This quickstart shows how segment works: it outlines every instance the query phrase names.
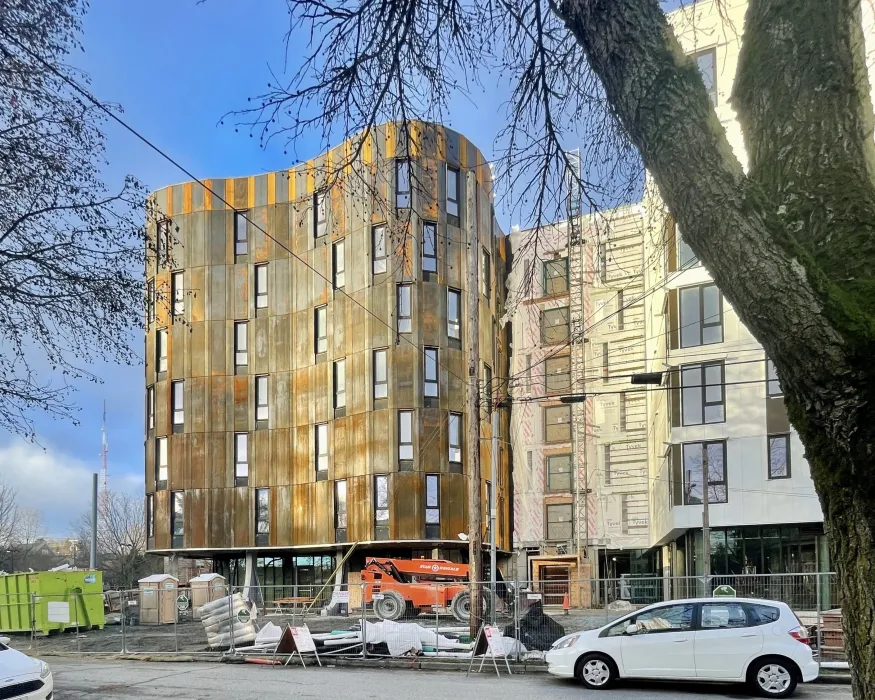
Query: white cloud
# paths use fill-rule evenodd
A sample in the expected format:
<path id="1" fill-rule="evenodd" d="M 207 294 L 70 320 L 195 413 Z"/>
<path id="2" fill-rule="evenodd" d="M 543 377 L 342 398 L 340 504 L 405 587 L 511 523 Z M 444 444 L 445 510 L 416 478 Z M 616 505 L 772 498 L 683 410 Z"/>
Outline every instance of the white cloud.
<path id="1" fill-rule="evenodd" d="M 42 512 L 49 535 L 62 537 L 68 534 L 71 523 L 90 508 L 92 475 L 99 466 L 98 457 L 92 465 L 67 454 L 62 450 L 50 445 L 40 446 L 20 440 L 16 440 L 5 445 L 0 445 L 0 479 L 17 490 L 19 506 L 35 508 Z M 138 494 L 142 493 L 142 478 L 131 474 L 115 475 L 110 484 L 112 488 Z"/>

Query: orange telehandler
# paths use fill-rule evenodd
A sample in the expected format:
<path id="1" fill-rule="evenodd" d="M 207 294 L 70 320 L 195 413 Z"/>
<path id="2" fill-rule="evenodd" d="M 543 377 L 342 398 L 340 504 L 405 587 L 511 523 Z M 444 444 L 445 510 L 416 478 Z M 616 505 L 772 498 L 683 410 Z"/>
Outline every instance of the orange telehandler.
<path id="1" fill-rule="evenodd" d="M 444 560 L 379 558 L 375 557 L 366 560 L 365 567 L 361 572 L 361 581 L 366 584 L 364 589 L 365 603 L 372 603 L 375 614 L 384 621 L 413 617 L 423 612 L 439 612 L 448 610 L 458 621 L 467 623 L 470 619 L 469 565 Z M 493 603 L 491 591 L 483 588 L 483 613 L 490 611 Z M 502 583 L 500 591 L 506 590 Z"/>

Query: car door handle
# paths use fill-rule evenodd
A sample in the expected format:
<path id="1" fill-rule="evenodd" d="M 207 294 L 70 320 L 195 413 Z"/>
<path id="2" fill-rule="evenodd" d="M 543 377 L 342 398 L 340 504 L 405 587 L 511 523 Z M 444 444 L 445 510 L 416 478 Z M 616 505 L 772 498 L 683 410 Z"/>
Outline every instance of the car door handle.
<path id="1" fill-rule="evenodd" d="M 752 638 L 757 636 L 757 634 L 753 633 L 747 633 L 742 635 L 743 638 Z"/>
<path id="2" fill-rule="evenodd" d="M 677 639 L 673 640 L 675 644 L 676 643 L 684 643 L 688 641 L 688 638 L 680 638 L 682 639 Z"/>

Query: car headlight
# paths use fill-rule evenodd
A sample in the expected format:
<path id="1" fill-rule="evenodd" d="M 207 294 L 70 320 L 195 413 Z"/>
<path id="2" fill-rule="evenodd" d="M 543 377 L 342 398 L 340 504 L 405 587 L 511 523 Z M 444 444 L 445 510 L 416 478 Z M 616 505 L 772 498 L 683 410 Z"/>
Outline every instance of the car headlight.
<path id="1" fill-rule="evenodd" d="M 48 664 L 42 661 L 40 661 L 41 666 L 40 671 L 40 679 L 44 679 L 48 678 L 51 674 L 50 668 Z"/>
<path id="2" fill-rule="evenodd" d="M 554 649 L 561 649 L 570 647 L 574 645 L 579 638 L 580 635 L 573 635 L 557 641 L 552 647 Z"/>

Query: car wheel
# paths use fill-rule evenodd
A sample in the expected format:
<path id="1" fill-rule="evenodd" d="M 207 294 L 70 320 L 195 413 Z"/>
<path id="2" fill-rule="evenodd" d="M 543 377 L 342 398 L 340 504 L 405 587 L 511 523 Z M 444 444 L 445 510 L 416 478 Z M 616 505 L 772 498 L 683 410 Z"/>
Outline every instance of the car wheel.
<path id="1" fill-rule="evenodd" d="M 613 663 L 607 657 L 600 655 L 589 655 L 582 660 L 578 666 L 578 677 L 584 686 L 590 689 L 599 690 L 608 688 L 613 682 L 616 676 Z"/>
<path id="2" fill-rule="evenodd" d="M 777 658 L 763 658 L 754 663 L 749 676 L 750 682 L 755 691 L 762 696 L 772 698 L 785 698 L 789 696 L 795 691 L 798 681 L 796 670 L 792 665 L 783 659 Z"/>

